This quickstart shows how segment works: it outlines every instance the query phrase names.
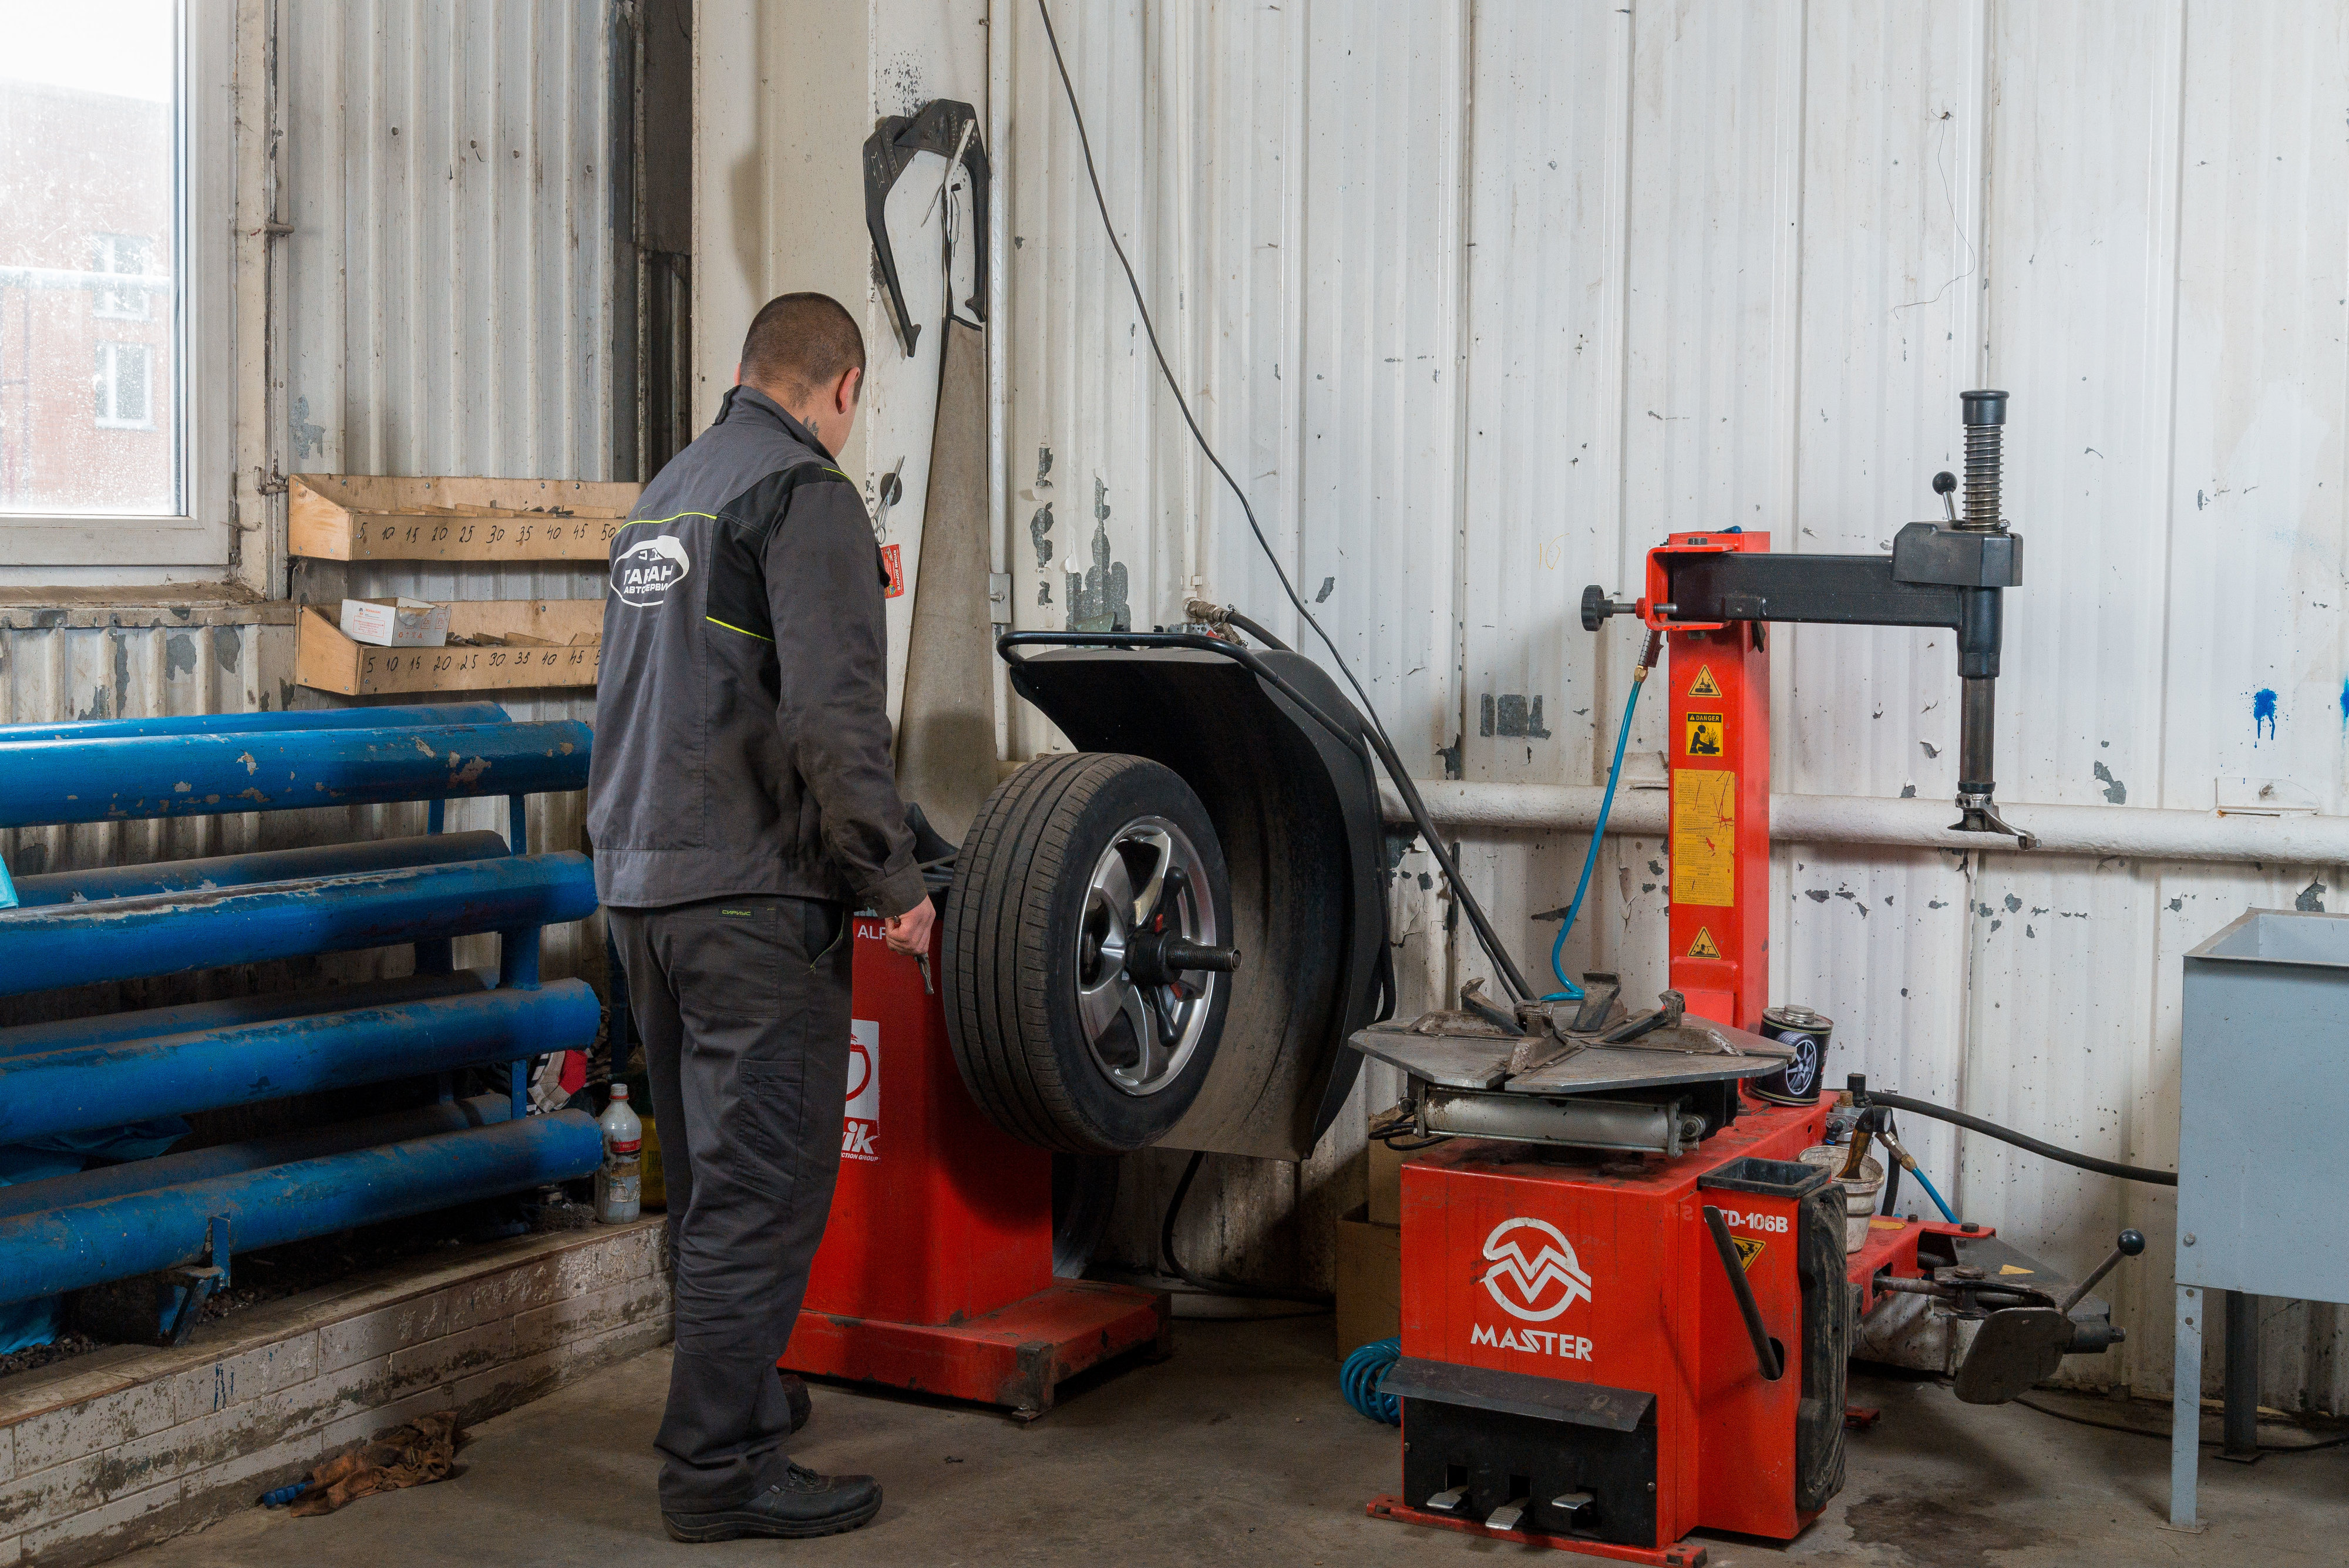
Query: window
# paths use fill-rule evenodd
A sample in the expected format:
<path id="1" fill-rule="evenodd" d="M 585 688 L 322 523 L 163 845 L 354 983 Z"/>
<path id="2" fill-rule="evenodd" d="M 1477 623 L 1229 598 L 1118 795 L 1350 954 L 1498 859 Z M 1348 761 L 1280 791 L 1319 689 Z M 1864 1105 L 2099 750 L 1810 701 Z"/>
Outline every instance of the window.
<path id="1" fill-rule="evenodd" d="M 233 0 L 0 0 L 0 581 L 42 566 L 225 566 L 229 558 L 230 375 L 228 286 L 233 198 Z"/>
<path id="2" fill-rule="evenodd" d="M 100 234 L 95 237 L 92 272 L 100 275 L 142 275 L 141 286 L 92 289 L 94 315 L 126 319 L 147 319 L 150 314 L 148 291 L 143 279 L 149 269 L 150 242 L 142 237 L 116 234 Z"/>
<path id="3" fill-rule="evenodd" d="M 151 430 L 148 346 L 141 344 L 102 342 L 97 346 L 98 366 L 95 380 L 97 426 L 105 429 Z"/>

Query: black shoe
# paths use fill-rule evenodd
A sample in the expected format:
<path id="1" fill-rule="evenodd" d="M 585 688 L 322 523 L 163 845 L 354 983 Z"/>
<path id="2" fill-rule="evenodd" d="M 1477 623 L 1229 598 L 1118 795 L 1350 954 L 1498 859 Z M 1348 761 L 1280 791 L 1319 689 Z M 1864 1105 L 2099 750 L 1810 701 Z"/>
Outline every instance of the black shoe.
<path id="1" fill-rule="evenodd" d="M 778 1376 L 782 1386 L 790 1414 L 789 1431 L 795 1434 L 806 1425 L 812 1414 L 812 1401 L 805 1384 L 799 1376 L 779 1372 Z"/>
<path id="2" fill-rule="evenodd" d="M 783 1480 L 735 1509 L 702 1513 L 663 1512 L 664 1522 L 671 1539 L 683 1542 L 706 1542 L 744 1538 L 808 1538 L 843 1532 L 869 1523 L 881 1507 L 882 1492 L 878 1483 L 869 1476 L 826 1477 L 793 1463 L 789 1465 Z"/>

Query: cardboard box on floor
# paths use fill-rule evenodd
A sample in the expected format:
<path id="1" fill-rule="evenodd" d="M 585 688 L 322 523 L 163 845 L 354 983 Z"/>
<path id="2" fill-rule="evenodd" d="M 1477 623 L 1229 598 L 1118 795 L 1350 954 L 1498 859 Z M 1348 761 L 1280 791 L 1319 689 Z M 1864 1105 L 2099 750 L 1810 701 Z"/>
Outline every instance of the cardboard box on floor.
<path id="1" fill-rule="evenodd" d="M 1406 1156 L 1374 1139 L 1368 1144 L 1368 1220 L 1374 1224 L 1394 1227 L 1400 1226 L 1400 1173 Z"/>
<path id="2" fill-rule="evenodd" d="M 1335 1314 L 1338 1355 L 1342 1357 L 1362 1345 L 1397 1336 L 1400 1331 L 1400 1227 L 1371 1222 L 1367 1206 L 1340 1218 L 1337 1223 Z"/>

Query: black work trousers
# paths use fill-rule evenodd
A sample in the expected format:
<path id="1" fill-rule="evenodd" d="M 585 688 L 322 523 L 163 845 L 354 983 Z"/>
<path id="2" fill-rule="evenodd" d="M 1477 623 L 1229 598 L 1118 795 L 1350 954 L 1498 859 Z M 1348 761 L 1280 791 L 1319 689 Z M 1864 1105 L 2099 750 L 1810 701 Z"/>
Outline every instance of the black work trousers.
<path id="1" fill-rule="evenodd" d="M 786 1346 L 826 1222 L 839 1165 L 850 1035 L 852 929 L 838 903 L 767 895 L 723 898 L 659 909 L 608 910 L 630 990 L 632 1013 L 644 1045 L 662 1153 L 675 1299 L 675 1350 L 670 1391 L 656 1445 L 665 1459 L 658 1489 L 665 1511 L 704 1512 L 736 1507 L 782 1479 L 791 1417 L 775 1365 Z"/>

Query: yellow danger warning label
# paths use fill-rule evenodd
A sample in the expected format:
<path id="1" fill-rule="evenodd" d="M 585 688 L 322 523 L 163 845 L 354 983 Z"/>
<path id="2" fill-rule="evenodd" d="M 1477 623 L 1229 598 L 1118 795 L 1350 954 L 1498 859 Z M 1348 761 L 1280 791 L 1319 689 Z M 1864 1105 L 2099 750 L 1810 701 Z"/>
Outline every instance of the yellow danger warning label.
<path id="1" fill-rule="evenodd" d="M 2001 1276 L 2024 1275 L 2033 1273 L 2034 1271 L 2010 1263 L 2002 1265 L 2000 1271 Z"/>
<path id="2" fill-rule="evenodd" d="M 1735 772 L 1675 768 L 1671 774 L 1671 900 L 1678 905 L 1727 908 L 1735 902 Z"/>
<path id="3" fill-rule="evenodd" d="M 1748 1237 L 1733 1236 L 1732 1240 L 1737 1252 L 1742 1269 L 1749 1273 L 1754 1262 L 1766 1248 L 1763 1241 Z"/>
<path id="4" fill-rule="evenodd" d="M 1707 928 L 1701 927 L 1687 951 L 1686 957 L 1702 959 L 1718 959 L 1722 956 L 1719 949 Z"/>
<path id="5" fill-rule="evenodd" d="M 1688 689 L 1687 694 L 1692 697 L 1717 698 L 1723 695 L 1722 691 L 1712 673 L 1708 666 L 1700 666 L 1697 675 Z"/>
<path id="6" fill-rule="evenodd" d="M 1690 712 L 1684 719 L 1685 754 L 1698 758 L 1718 758 L 1723 755 L 1725 740 L 1725 722 L 1723 714 L 1717 712 Z"/>

